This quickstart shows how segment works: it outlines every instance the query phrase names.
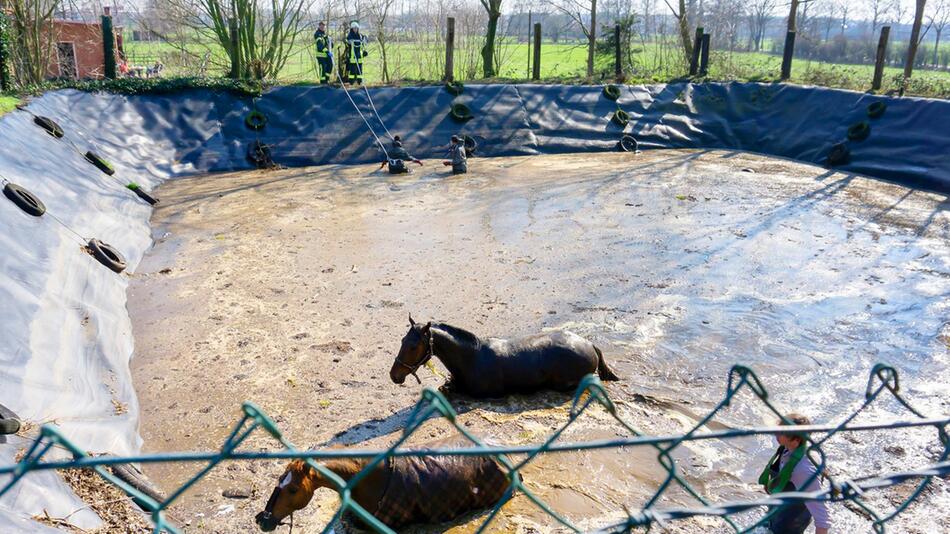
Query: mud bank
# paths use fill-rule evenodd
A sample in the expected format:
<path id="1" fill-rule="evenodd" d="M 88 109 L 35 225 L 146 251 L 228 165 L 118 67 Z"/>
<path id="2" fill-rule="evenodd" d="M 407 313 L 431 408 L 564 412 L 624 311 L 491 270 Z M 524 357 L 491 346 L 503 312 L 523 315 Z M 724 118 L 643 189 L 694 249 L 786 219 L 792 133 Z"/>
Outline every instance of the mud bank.
<path id="1" fill-rule="evenodd" d="M 485 336 L 521 336 L 547 328 L 568 328 L 595 341 L 624 380 L 607 386 L 625 418 L 647 433 L 681 432 L 694 424 L 722 395 L 729 366 L 739 362 L 757 369 L 779 406 L 830 423 L 860 400 L 871 364 L 884 360 L 903 371 L 905 393 L 933 413 L 947 413 L 950 273 L 950 219 L 944 197 L 801 164 L 730 151 L 684 151 L 479 159 L 468 176 L 452 178 L 430 164 L 411 176 L 393 177 L 369 166 L 309 168 L 182 178 L 159 188 L 162 203 L 151 219 L 155 243 L 129 287 L 129 305 L 137 348 L 132 373 L 140 404 L 143 451 L 214 449 L 221 444 L 245 398 L 261 405 L 300 447 L 338 444 L 383 445 L 393 441 L 421 390 L 415 382 L 394 386 L 387 376 L 411 311 L 415 320 L 442 319 Z M 663 475 L 651 452 L 626 450 L 541 457 L 525 469 L 525 480 L 559 511 L 586 528 L 602 525 L 643 504 Z M 248 531 L 283 466 L 262 462 L 221 465 L 172 509 L 180 522 L 203 531 Z M 453 397 L 464 424 L 481 437 L 505 444 L 538 443 L 567 418 L 568 396 L 550 394 L 489 402 Z M 757 495 L 754 479 L 774 446 L 767 439 L 679 448 L 677 457 L 690 481 L 713 500 Z M 860 444 L 836 437 L 827 447 L 834 470 L 852 477 L 927 462 L 932 435 L 901 435 L 904 456 L 882 455 L 880 447 L 894 436 L 881 435 Z M 898 520 L 900 532 L 928 531 L 919 525 L 948 524 L 946 482 L 937 482 L 937 489 Z M 520 497 L 505 507 L 494 530 L 514 532 L 551 531 L 554 523 Z M 325 491 L 295 521 L 300 532 L 320 532 L 337 499 Z M 770 422 L 760 406 L 746 396 L 715 424 L 719 427 Z M 600 409 L 564 439 L 594 439 L 624 432 Z M 167 490 L 183 482 L 198 465 L 146 466 L 147 474 Z M 868 521 L 842 506 L 832 508 L 836 530 L 867 531 Z M 413 442 L 447 435 L 448 424 L 431 420 Z M 440 386 L 445 369 L 419 373 L 425 386 Z M 470 531 L 479 516 L 433 530 Z M 251 499 L 231 500 L 221 495 L 228 488 L 249 492 Z M 716 530 L 713 524 L 684 524 L 686 531 Z M 690 503 L 675 492 L 664 505 Z M 249 447 L 277 447 L 261 436 Z M 874 415 L 886 417 L 898 408 L 886 405 Z"/>

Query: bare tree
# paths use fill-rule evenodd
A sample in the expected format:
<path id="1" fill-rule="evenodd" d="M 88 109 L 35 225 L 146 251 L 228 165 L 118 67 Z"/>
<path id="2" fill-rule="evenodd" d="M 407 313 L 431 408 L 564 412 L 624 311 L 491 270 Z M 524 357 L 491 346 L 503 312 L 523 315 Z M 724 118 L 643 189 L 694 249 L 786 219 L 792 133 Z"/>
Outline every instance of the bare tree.
<path id="1" fill-rule="evenodd" d="M 596 22 L 597 0 L 547 0 L 547 4 L 568 17 L 572 23 L 578 27 L 582 32 L 588 43 L 588 51 L 586 75 L 589 78 L 593 77 L 594 71 L 594 58 L 596 46 Z"/>
<path id="2" fill-rule="evenodd" d="M 685 0 L 678 0 L 678 9 L 674 8 L 668 0 L 664 0 L 671 11 L 678 24 L 679 33 L 683 48 L 685 61 L 689 62 L 693 52 L 693 47 L 688 16 L 687 6 Z"/>
<path id="3" fill-rule="evenodd" d="M 12 34 L 14 75 L 19 85 L 24 86 L 38 84 L 46 78 L 51 64 L 55 40 L 55 28 L 52 22 L 54 14 L 61 6 L 60 0 L 8 0 L 5 7 L 10 14 Z"/>
<path id="4" fill-rule="evenodd" d="M 942 33 L 950 23 L 950 0 L 940 0 L 932 5 L 932 11 L 929 16 L 929 21 L 928 25 L 935 31 L 935 37 L 932 64 L 935 67 L 939 65 L 939 48 Z"/>
<path id="5" fill-rule="evenodd" d="M 498 24 L 498 20 L 501 15 L 501 6 L 502 0 L 480 0 L 481 4 L 489 16 L 486 31 L 485 43 L 481 53 L 483 62 L 483 73 L 484 77 L 489 78 L 495 76 L 495 42 Z"/>
<path id="6" fill-rule="evenodd" d="M 751 49 L 755 51 L 760 51 L 768 21 L 774 12 L 777 4 L 777 0 L 754 0 L 751 4 L 748 15 Z"/>
<path id="7" fill-rule="evenodd" d="M 892 8 L 895 3 L 891 0 L 866 0 L 868 7 L 872 16 L 869 41 L 873 43 L 874 37 L 880 24 L 884 19 L 886 15 Z"/>
<path id="8" fill-rule="evenodd" d="M 384 83 L 390 83 L 390 79 L 389 64 L 387 54 L 387 46 L 390 36 L 387 30 L 387 22 L 392 8 L 396 0 L 371 0 L 367 7 L 370 16 L 372 20 L 380 55 L 382 76 Z"/>
<path id="9" fill-rule="evenodd" d="M 915 58 L 921 37 L 921 29 L 924 13 L 926 6 L 926 0 L 916 0 L 916 4 L 914 20 L 906 59 L 904 67 L 902 89 L 906 88 L 908 82 L 911 77 Z"/>
<path id="10" fill-rule="evenodd" d="M 181 18 L 180 23 L 186 28 L 197 34 L 198 38 L 210 37 L 213 44 L 223 50 L 231 62 L 237 61 L 241 68 L 239 75 L 244 78 L 254 77 L 259 79 L 276 77 L 285 64 L 293 49 L 296 40 L 304 30 L 304 15 L 309 12 L 312 0 L 167 0 L 168 4 Z M 231 18 L 236 18 L 238 31 L 237 46 L 232 45 L 228 23 Z"/>

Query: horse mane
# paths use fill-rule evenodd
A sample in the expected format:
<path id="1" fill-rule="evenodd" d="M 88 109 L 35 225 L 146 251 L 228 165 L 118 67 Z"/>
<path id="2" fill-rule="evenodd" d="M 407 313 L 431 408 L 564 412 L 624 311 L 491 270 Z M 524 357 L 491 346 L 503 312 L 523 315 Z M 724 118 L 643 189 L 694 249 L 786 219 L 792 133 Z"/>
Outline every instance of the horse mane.
<path id="1" fill-rule="evenodd" d="M 468 342 L 478 348 L 482 343 L 479 337 L 473 333 L 467 330 L 441 322 L 435 322 L 431 325 L 444 331 L 458 340 Z"/>

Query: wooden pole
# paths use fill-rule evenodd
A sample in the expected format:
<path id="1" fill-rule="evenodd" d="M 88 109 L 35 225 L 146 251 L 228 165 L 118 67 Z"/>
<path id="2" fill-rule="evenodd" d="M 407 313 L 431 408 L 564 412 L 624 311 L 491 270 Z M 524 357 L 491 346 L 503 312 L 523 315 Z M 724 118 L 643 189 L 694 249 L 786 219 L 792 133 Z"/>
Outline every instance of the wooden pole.
<path id="1" fill-rule="evenodd" d="M 704 76 L 708 74 L 709 52 L 710 46 L 711 34 L 705 32 L 702 36 L 702 47 L 699 72 L 700 76 Z"/>
<path id="2" fill-rule="evenodd" d="M 902 97 L 912 73 L 915 59 L 920 39 L 920 34 L 924 9 L 925 9 L 926 0 L 916 0 L 915 16 L 909 43 L 907 55 L 904 66 L 903 81 L 900 91 Z"/>
<path id="3" fill-rule="evenodd" d="M 540 65 L 541 43 L 541 23 L 534 23 L 534 47 L 533 54 L 534 52 L 532 79 L 536 81 L 540 79 Z"/>
<path id="4" fill-rule="evenodd" d="M 532 47 L 531 39 L 532 40 L 531 34 L 532 18 L 532 13 L 529 9 L 528 22 L 528 32 L 527 46 L 528 50 L 527 59 L 527 66 L 526 77 L 530 77 L 531 73 Z"/>
<path id="5" fill-rule="evenodd" d="M 705 30 L 699 26 L 696 30 L 693 49 L 690 63 L 689 76 L 695 76 L 698 72 L 700 55 L 702 43 L 702 36 Z"/>
<path id="6" fill-rule="evenodd" d="M 623 80 L 621 45 L 620 38 L 621 40 L 621 28 L 620 24 L 616 24 L 614 29 L 615 47 L 615 77 L 618 82 Z"/>
<path id="7" fill-rule="evenodd" d="M 783 59 L 781 69 L 781 80 L 789 80 L 791 73 L 792 63 L 796 33 L 795 31 L 787 31 L 783 53 Z"/>
<path id="8" fill-rule="evenodd" d="M 446 47 L 445 72 L 445 81 L 450 82 L 454 81 L 454 53 L 455 21 L 455 17 L 448 17 L 447 22 Z"/>
<path id="9" fill-rule="evenodd" d="M 879 90 L 882 84 L 882 80 L 886 57 L 886 49 L 888 41 L 890 29 L 890 26 L 882 26 L 878 46 L 877 45 L 875 68 L 872 83 L 872 90 Z"/>
<path id="10" fill-rule="evenodd" d="M 240 57 L 239 44 L 239 35 L 238 22 L 236 17 L 231 17 L 229 20 L 229 32 L 231 51 L 231 69 L 229 75 L 230 78 L 237 79 L 241 77 Z"/>
<path id="11" fill-rule="evenodd" d="M 115 39 L 112 18 L 109 14 L 109 8 L 105 8 L 104 14 L 101 18 L 101 26 L 103 42 L 104 58 L 104 74 L 107 79 L 116 79 L 116 73 Z"/>

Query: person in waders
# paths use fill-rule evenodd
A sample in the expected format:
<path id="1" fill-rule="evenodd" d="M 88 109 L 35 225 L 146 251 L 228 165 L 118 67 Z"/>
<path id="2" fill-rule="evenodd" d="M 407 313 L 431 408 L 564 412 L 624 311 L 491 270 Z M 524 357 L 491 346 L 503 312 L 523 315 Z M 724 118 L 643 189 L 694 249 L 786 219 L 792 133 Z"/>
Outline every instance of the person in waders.
<path id="1" fill-rule="evenodd" d="M 451 138 L 451 144 L 448 156 L 450 159 L 446 161 L 443 161 L 443 165 L 452 167 L 453 174 L 463 174 L 467 173 L 467 156 L 463 141 L 459 136 L 453 135 Z"/>
<path id="2" fill-rule="evenodd" d="M 360 33 L 360 27 L 358 21 L 351 21 L 350 30 L 346 38 L 346 42 L 348 51 L 347 64 L 347 69 L 350 82 L 359 85 L 363 84 L 363 59 L 369 54 L 366 50 L 366 39 L 364 35 Z"/>
<path id="3" fill-rule="evenodd" d="M 320 21 L 317 30 L 314 35 L 316 46 L 316 56 L 320 77 L 321 84 L 328 84 L 333 67 L 333 61 L 332 42 L 330 37 L 326 32 L 326 26 L 324 21 Z"/>
<path id="4" fill-rule="evenodd" d="M 392 146 L 388 153 L 388 157 L 381 163 L 380 170 L 388 165 L 388 170 L 390 174 L 396 174 L 411 173 L 411 170 L 406 166 L 406 162 L 410 161 L 422 166 L 424 162 L 411 156 L 402 144 L 400 136 L 393 137 Z"/>
<path id="5" fill-rule="evenodd" d="M 820 490 L 820 479 L 816 467 L 807 456 L 806 435 L 799 433 L 789 433 L 776 435 L 779 447 L 761 474 L 758 481 L 768 494 L 784 492 L 811 492 Z M 830 523 L 826 503 L 821 501 L 781 505 L 768 522 L 768 526 L 773 534 L 803 534 L 813 519 L 815 521 L 815 534 L 829 534 Z M 810 419 L 800 414 L 790 414 L 785 417 L 795 425 L 811 425 Z M 780 424 L 785 425 L 790 424 L 782 420 Z"/>

